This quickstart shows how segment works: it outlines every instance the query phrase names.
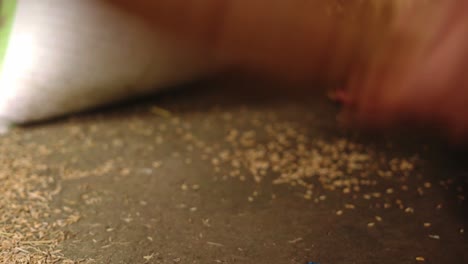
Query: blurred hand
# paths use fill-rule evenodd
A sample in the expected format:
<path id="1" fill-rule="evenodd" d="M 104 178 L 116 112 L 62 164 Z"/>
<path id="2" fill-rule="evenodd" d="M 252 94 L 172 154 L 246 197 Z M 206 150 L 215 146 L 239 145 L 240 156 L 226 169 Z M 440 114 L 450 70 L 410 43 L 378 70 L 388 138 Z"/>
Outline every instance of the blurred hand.
<path id="1" fill-rule="evenodd" d="M 144 18 L 160 30 L 165 30 L 180 38 L 214 51 L 216 55 L 229 63 L 233 63 L 250 70 L 261 71 L 295 80 L 309 81 L 313 79 L 339 79 L 349 71 L 357 57 L 362 55 L 362 35 L 381 29 L 387 19 L 379 13 L 389 12 L 394 5 L 389 2 L 404 2 L 421 0 L 364 1 L 360 0 L 191 0 L 106 0 L 122 7 Z"/>
<path id="2" fill-rule="evenodd" d="M 351 121 L 364 125 L 384 127 L 404 121 L 421 122 L 425 124 L 438 125 L 453 136 L 466 136 L 468 131 L 468 110 L 465 105 L 468 101 L 468 76 L 465 72 L 468 65 L 468 1 L 458 0 L 391 0 L 385 1 L 371 0 L 365 1 L 355 0 L 184 0 L 105 0 L 119 5 L 151 22 L 156 27 L 191 41 L 211 50 L 226 62 L 238 64 L 245 68 L 263 71 L 290 78 L 306 81 L 321 79 L 346 83 L 343 95 L 349 101 L 344 110 Z"/>
<path id="3" fill-rule="evenodd" d="M 435 4 L 431 12 L 421 14 L 417 9 L 404 13 L 397 22 L 395 30 L 382 50 L 383 54 L 370 58 L 370 65 L 360 72 L 354 72 L 348 86 L 344 89 L 344 94 L 348 102 L 347 113 L 353 120 L 365 125 L 377 127 L 386 127 L 402 121 L 417 122 L 421 124 L 433 125 L 456 140 L 468 137 L 468 1 L 444 0 Z M 413 37 L 422 32 L 427 34 L 417 39 Z"/>

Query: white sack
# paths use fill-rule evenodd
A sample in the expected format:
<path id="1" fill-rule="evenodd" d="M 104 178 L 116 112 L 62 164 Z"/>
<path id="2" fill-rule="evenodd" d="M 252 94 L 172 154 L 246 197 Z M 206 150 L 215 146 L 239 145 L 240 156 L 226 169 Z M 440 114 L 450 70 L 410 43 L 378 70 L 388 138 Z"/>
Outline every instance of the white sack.
<path id="1" fill-rule="evenodd" d="M 215 68 L 215 63 L 208 56 L 174 41 L 162 34 L 157 34 L 138 19 L 106 3 L 96 0 L 17 0 L 16 14 L 0 77 L 0 119 L 5 123 L 24 123 L 51 118 L 94 107 L 130 97 L 160 90 L 175 84 L 194 79 L 208 73 Z"/>

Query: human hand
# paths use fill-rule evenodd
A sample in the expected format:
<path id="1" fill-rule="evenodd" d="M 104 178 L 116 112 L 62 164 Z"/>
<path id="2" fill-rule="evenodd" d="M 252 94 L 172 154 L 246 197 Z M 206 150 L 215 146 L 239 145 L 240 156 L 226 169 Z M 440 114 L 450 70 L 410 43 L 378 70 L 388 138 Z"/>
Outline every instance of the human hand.
<path id="1" fill-rule="evenodd" d="M 245 69 L 268 73 L 272 76 L 310 82 L 314 80 L 336 80 L 342 78 L 350 69 L 358 57 L 369 51 L 370 43 L 363 44 L 370 36 L 374 37 L 385 32 L 385 26 L 390 19 L 391 13 L 410 0 L 374 1 L 348 0 L 287 0 L 254 0 L 248 1 L 220 0 L 106 0 L 140 16 L 143 17 L 159 30 L 166 30 L 180 38 L 213 51 L 221 58 L 231 64 L 235 64 Z"/>
<path id="2" fill-rule="evenodd" d="M 450 0 L 442 1 L 421 0 L 367 1 L 348 0 L 275 1 L 257 0 L 248 1 L 218 0 L 106 0 L 120 5 L 152 22 L 158 28 L 169 31 L 215 51 L 218 56 L 241 67 L 267 72 L 279 76 L 308 81 L 312 80 L 347 81 L 344 94 L 349 101 L 344 111 L 352 122 L 373 127 L 386 127 L 404 120 L 438 125 L 454 136 L 465 134 L 468 130 L 468 112 L 463 104 L 468 100 L 468 80 L 463 73 L 468 65 L 468 32 L 464 26 L 468 21 L 467 1 Z"/>
<path id="3" fill-rule="evenodd" d="M 454 140 L 460 140 L 468 136 L 468 5 L 467 1 L 448 0 L 435 3 L 432 10 L 422 13 L 418 10 L 410 10 L 399 19 L 393 34 L 383 49 L 384 54 L 370 59 L 371 64 L 361 72 L 354 72 L 344 92 L 347 102 L 344 110 L 350 123 L 356 122 L 369 126 L 380 128 L 387 127 L 405 121 L 416 122 L 423 125 L 430 125 L 439 129 L 443 133 L 448 135 Z M 422 33 L 426 35 L 415 40 L 414 36 Z"/>

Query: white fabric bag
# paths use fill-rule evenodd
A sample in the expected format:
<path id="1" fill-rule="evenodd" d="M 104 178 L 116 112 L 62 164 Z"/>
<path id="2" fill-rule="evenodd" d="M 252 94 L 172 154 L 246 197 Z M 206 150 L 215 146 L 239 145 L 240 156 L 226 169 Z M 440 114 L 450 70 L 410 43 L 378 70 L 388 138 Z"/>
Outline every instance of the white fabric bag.
<path id="1" fill-rule="evenodd" d="M 0 119 L 4 124 L 23 123 L 42 120 L 75 112 L 163 89 L 182 82 L 191 80 L 209 73 L 216 68 L 216 63 L 209 56 L 173 40 L 162 34 L 157 34 L 140 20 L 102 1 L 96 0 L 2 0 L 2 15 L 4 22 L 1 34 L 4 55 L 0 75 Z M 8 27 L 8 14 L 11 23 Z"/>

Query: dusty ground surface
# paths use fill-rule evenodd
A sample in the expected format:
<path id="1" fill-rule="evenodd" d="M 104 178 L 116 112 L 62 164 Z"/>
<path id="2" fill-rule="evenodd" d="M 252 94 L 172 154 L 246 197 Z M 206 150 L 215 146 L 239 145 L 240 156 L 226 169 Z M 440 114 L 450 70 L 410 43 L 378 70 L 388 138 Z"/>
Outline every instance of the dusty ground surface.
<path id="1" fill-rule="evenodd" d="M 272 263 L 468 263 L 468 243 L 466 239 L 466 158 L 413 135 L 407 138 L 362 135 L 345 131 L 337 126 L 335 121 L 336 107 L 325 100 L 303 95 L 296 98 L 255 96 L 250 93 L 258 85 L 250 83 L 215 82 L 194 87 L 196 91 L 170 93 L 147 101 L 21 129 L 0 138 L 4 201 L 0 206 L 3 216 L 0 228 L 3 262 L 8 263 L 16 258 L 26 263 L 27 259 L 36 256 L 35 261 L 70 260 L 85 263 Z"/>

